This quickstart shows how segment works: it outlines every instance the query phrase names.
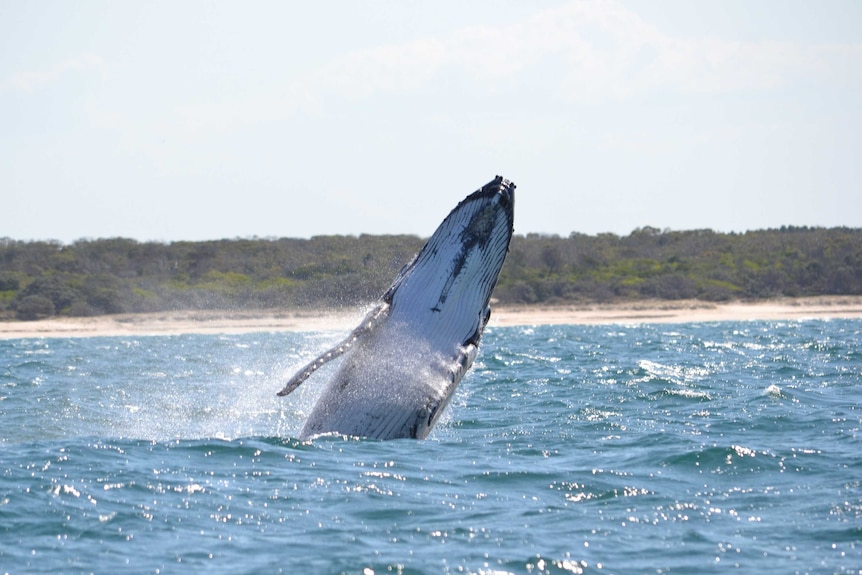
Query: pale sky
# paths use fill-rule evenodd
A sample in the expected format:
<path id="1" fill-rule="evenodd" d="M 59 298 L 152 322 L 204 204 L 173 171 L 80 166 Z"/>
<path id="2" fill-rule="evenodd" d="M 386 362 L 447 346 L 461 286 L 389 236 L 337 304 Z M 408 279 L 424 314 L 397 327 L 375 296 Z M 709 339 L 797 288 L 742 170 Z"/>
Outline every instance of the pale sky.
<path id="1" fill-rule="evenodd" d="M 21 240 L 119 237 L 163 241 L 258 237 L 309 237 L 322 234 L 412 234 L 427 237 L 459 200 L 499 174 L 517 183 L 515 233 L 629 233 L 637 227 L 739 231 L 791 225 L 862 227 L 862 2 L 856 0 L 382 1 L 273 2 L 181 1 L 152 2 L 0 0 L 0 236 Z"/>

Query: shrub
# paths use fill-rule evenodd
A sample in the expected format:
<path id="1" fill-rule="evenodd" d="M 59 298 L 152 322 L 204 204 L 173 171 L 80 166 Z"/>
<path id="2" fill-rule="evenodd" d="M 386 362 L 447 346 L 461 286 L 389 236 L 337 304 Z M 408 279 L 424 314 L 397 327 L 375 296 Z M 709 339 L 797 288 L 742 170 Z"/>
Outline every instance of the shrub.
<path id="1" fill-rule="evenodd" d="M 44 296 L 36 295 L 23 297 L 17 304 L 16 315 L 17 319 L 28 321 L 40 319 L 47 317 L 53 316 L 55 312 L 55 307 L 52 301 Z"/>

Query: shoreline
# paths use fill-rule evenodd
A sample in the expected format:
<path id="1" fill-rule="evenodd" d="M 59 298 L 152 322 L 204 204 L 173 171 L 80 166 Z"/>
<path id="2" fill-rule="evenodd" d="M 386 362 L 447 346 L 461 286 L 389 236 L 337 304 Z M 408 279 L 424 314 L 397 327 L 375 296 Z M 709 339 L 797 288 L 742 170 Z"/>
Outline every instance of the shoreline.
<path id="1" fill-rule="evenodd" d="M 803 298 L 784 298 L 754 302 L 728 302 L 716 303 L 691 300 L 671 301 L 644 301 L 609 304 L 592 304 L 493 306 L 489 327 L 575 324 L 579 325 L 657 323 L 682 323 L 728 321 L 825 319 L 830 318 L 862 318 L 862 296 L 823 296 Z M 366 310 L 358 308 L 349 310 L 304 310 L 186 311 L 112 315 L 89 317 L 59 317 L 33 321 L 0 321 L 0 339 L 72 337 L 132 336 L 194 334 L 228 334 L 262 332 L 346 331 L 356 326 L 364 316 Z"/>

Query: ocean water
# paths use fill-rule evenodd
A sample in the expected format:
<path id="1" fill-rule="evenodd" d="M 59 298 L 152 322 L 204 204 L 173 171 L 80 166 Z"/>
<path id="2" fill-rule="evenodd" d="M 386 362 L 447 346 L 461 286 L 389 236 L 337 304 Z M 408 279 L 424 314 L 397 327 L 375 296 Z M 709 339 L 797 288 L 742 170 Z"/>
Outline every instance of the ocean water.
<path id="1" fill-rule="evenodd" d="M 733 322 L 665 325 L 560 326 L 488 329 L 477 361 L 429 440 L 377 441 L 329 437 L 306 444 L 294 439 L 326 378 L 317 375 L 286 399 L 275 395 L 292 371 L 342 335 L 335 332 L 0 340 L 0 573 L 528 573 L 862 573 L 862 320 L 812 320 L 795 322 Z"/>

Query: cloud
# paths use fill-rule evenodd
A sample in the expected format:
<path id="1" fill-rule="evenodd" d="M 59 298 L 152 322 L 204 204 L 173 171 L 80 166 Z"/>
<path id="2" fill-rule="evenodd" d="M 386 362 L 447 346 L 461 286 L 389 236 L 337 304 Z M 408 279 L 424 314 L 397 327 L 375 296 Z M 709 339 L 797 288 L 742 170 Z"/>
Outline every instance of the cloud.
<path id="1" fill-rule="evenodd" d="M 102 69 L 105 63 L 101 57 L 95 54 L 85 52 L 46 69 L 24 72 L 11 76 L 10 83 L 15 89 L 23 91 L 31 91 L 35 89 L 58 81 L 71 73 L 85 73 L 90 71 Z"/>
<path id="2" fill-rule="evenodd" d="M 344 102 L 363 102 L 388 97 L 473 97 L 480 102 L 492 95 L 512 93 L 528 94 L 531 105 L 540 106 L 546 102 L 586 104 L 647 98 L 657 95 L 720 95 L 780 90 L 794 83 L 862 83 L 862 44 L 816 45 L 786 42 L 748 42 L 722 38 L 682 37 L 669 35 L 618 2 L 610 0 L 579 0 L 541 11 L 519 21 L 500 26 L 466 26 L 441 35 L 343 53 L 306 74 L 218 100 L 202 101 L 175 107 L 168 115 L 191 133 L 202 131 L 223 131 L 254 124 L 279 122 L 338 110 Z M 100 59 L 82 57 L 47 72 L 19 77 L 19 84 L 31 86 L 72 69 L 98 66 Z"/>
<path id="3" fill-rule="evenodd" d="M 687 94 L 713 94 L 780 89 L 790 83 L 812 79 L 836 81 L 859 80 L 862 74 L 862 45 L 809 45 L 786 42 L 746 42 L 717 38 L 686 38 L 669 36 L 618 3 L 602 0 L 578 0 L 504 27 L 466 27 L 444 38 L 428 38 L 397 45 L 388 45 L 352 53 L 327 64 L 317 72 L 312 84 L 329 92 L 360 98 L 420 91 L 453 74 L 468 80 L 467 86 L 487 89 L 488 83 L 517 86 L 524 77 L 545 79 L 547 90 L 559 99 L 590 102 L 606 99 L 629 99 L 660 92 Z M 537 69 L 545 74 L 532 75 Z"/>

